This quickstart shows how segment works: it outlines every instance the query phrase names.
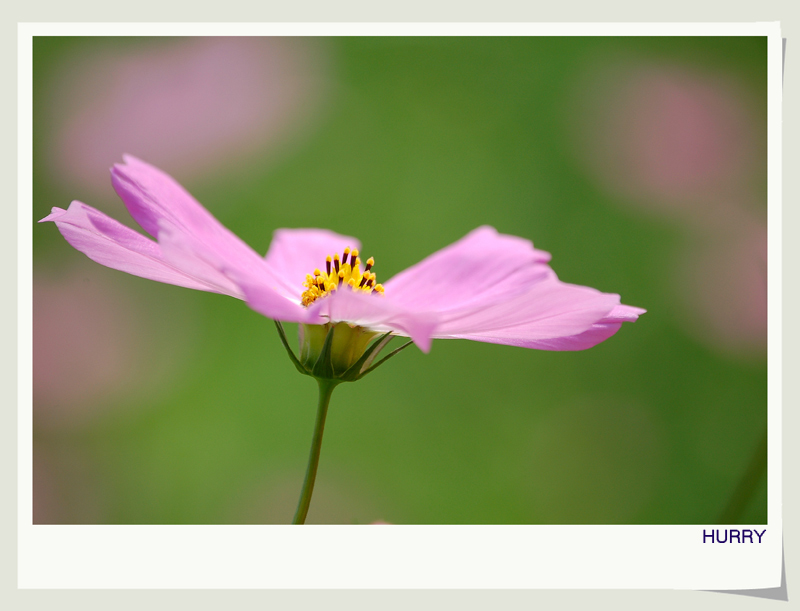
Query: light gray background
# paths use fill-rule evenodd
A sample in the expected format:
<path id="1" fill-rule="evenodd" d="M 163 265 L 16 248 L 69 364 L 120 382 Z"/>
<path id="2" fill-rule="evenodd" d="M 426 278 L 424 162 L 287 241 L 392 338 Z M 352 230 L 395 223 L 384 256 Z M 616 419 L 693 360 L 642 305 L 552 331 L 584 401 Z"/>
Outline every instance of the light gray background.
<path id="1" fill-rule="evenodd" d="M 795 373 L 800 365 L 797 346 L 800 323 L 791 313 L 800 311 L 797 264 L 800 260 L 800 209 L 800 182 L 795 171 L 800 165 L 797 109 L 800 104 L 800 23 L 796 0 L 726 1 L 674 0 L 668 3 L 648 4 L 632 0 L 607 0 L 601 3 L 585 0 L 542 4 L 517 0 L 407 0 L 401 3 L 377 3 L 371 0 L 273 2 L 262 0 L 229 0 L 223 3 L 171 2 L 156 0 L 116 3 L 98 0 L 76 0 L 68 3 L 40 0 L 3 9 L 0 67 L 3 86 L 0 90 L 0 172 L 4 193 L 6 215 L 0 242 L 0 270 L 5 287 L 0 305 L 0 456 L 0 484 L 0 606 L 10 609 L 50 609 L 65 605 L 89 609 L 155 609 L 191 606 L 196 609 L 286 607 L 298 608 L 399 609 L 417 608 L 504 609 L 607 607 L 617 609 L 752 609 L 781 603 L 758 596 L 707 592 L 665 591 L 151 591 L 20 591 L 16 589 L 16 161 L 16 22 L 112 22 L 116 21 L 229 22 L 376 21 L 421 22 L 575 22 L 731 22 L 782 21 L 782 35 L 787 39 L 784 89 L 783 294 L 784 378 L 783 411 L 784 468 L 783 497 L 786 592 L 792 602 L 796 601 L 798 550 L 798 490 L 797 475 L 800 385 Z M 770 598 L 786 596 L 781 592 L 768 592 Z"/>

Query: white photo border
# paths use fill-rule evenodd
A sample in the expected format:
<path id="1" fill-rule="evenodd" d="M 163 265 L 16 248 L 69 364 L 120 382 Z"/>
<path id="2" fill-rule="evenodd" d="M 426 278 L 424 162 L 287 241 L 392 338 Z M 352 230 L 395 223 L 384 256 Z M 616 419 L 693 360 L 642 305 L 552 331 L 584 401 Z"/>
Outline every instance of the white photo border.
<path id="1" fill-rule="evenodd" d="M 723 24 L 621 24 L 420 23 L 154 24 L 22 24 L 18 24 L 18 586 L 22 588 L 301 588 L 328 589 L 373 588 L 660 588 L 729 590 L 779 587 L 782 567 L 781 329 L 781 111 L 782 41 L 779 23 Z M 318 36 L 766 36 L 768 40 L 768 442 L 768 525 L 753 527 L 767 530 L 760 545 L 724 546 L 703 544 L 703 532 L 717 525 L 637 526 L 399 526 L 368 528 L 361 526 L 109 526 L 32 525 L 32 37 L 60 35 L 85 36 L 208 36 L 229 35 Z"/>

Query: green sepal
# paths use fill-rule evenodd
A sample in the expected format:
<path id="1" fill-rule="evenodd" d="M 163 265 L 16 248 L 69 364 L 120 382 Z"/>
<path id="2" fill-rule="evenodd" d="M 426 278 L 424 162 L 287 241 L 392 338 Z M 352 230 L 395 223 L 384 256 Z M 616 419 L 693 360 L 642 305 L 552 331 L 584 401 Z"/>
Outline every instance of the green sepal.
<path id="1" fill-rule="evenodd" d="M 289 346 L 285 331 L 280 321 L 274 320 L 281 341 L 297 371 L 305 375 L 313 377 L 319 381 L 329 381 L 337 384 L 345 381 L 349 382 L 359 380 L 405 348 L 414 342 L 409 341 L 391 352 L 375 364 L 373 362 L 381 351 L 394 337 L 391 331 L 377 337 L 364 351 L 357 361 L 342 373 L 337 375 L 333 362 L 332 349 L 336 324 L 329 327 L 318 356 L 312 367 L 309 362 L 304 365 L 297 357 Z"/>
<path id="2" fill-rule="evenodd" d="M 331 326 L 326 335 L 321 352 L 311 371 L 311 375 L 318 379 L 322 379 L 331 380 L 335 379 L 335 374 L 332 363 L 331 356 L 331 348 L 335 327 Z"/>
<path id="3" fill-rule="evenodd" d="M 409 340 L 409 341 L 399 347 L 388 354 L 383 358 L 375 364 L 370 367 L 363 372 L 360 377 L 363 377 L 373 371 L 392 357 L 413 343 L 413 340 Z"/>
<path id="4" fill-rule="evenodd" d="M 347 381 L 355 381 L 361 378 L 363 374 L 362 369 L 373 361 L 369 358 L 378 350 L 385 346 L 391 339 L 391 330 L 379 337 L 369 346 L 358 360 L 340 376 L 340 379 Z"/>
<path id="5" fill-rule="evenodd" d="M 288 354 L 292 362 L 300 373 L 306 375 L 310 375 L 312 374 L 303 367 L 295 355 L 289 345 L 285 333 L 285 331 L 280 321 L 274 320 L 275 324 L 279 334 L 280 339 Z"/>

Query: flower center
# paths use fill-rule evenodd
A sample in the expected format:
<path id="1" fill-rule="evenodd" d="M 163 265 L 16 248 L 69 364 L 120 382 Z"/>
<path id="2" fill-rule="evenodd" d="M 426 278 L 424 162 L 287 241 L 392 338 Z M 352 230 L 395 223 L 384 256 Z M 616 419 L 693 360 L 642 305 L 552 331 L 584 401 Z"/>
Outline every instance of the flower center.
<path id="1" fill-rule="evenodd" d="M 303 285 L 308 289 L 302 293 L 302 305 L 307 306 L 317 300 L 345 287 L 357 292 L 384 294 L 384 287 L 380 284 L 376 284 L 376 274 L 370 271 L 375 262 L 371 256 L 367 261 L 362 273 L 360 267 L 362 262 L 358 255 L 358 250 L 349 248 L 344 249 L 341 261 L 338 254 L 326 257 L 325 272 L 315 268 L 313 275 L 307 274 Z"/>

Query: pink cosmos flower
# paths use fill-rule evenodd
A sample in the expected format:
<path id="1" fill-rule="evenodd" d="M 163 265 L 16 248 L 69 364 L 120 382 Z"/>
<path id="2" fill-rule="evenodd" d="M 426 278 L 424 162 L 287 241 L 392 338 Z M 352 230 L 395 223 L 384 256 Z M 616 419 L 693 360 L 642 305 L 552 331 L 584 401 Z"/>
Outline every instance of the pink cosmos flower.
<path id="1" fill-rule="evenodd" d="M 156 242 L 83 203 L 74 200 L 66 211 L 57 207 L 42 221 L 53 221 L 69 244 L 100 264 L 149 279 L 195 289 L 219 293 L 242 299 L 254 310 L 273 320 L 318 325 L 345 321 L 351 327 L 409 337 L 423 352 L 429 351 L 432 339 L 457 338 L 548 350 L 579 350 L 589 348 L 613 335 L 624 322 L 634 322 L 644 309 L 620 304 L 620 296 L 561 282 L 548 264 L 551 255 L 534 248 L 529 240 L 501 234 L 489 226 L 479 227 L 460 240 L 435 253 L 381 285 L 377 283 L 371 258 L 364 265 L 358 256 L 359 240 L 322 229 L 277 229 L 266 257 L 259 255 L 225 227 L 172 178 L 156 168 L 128 155 L 111 169 L 112 183 L 131 215 Z"/>

